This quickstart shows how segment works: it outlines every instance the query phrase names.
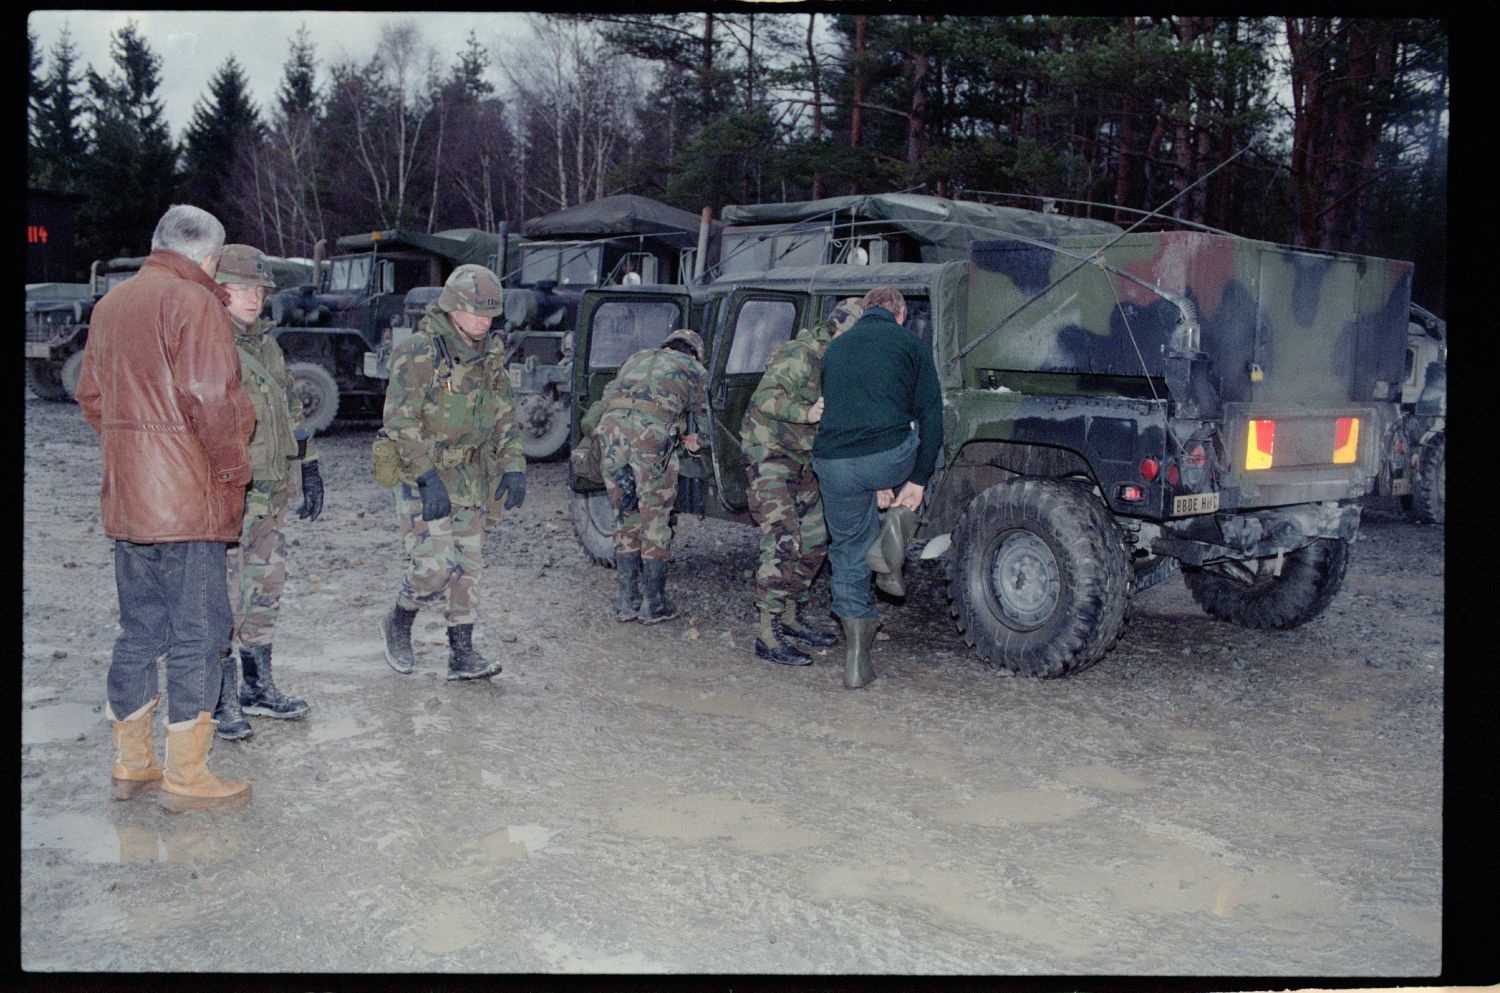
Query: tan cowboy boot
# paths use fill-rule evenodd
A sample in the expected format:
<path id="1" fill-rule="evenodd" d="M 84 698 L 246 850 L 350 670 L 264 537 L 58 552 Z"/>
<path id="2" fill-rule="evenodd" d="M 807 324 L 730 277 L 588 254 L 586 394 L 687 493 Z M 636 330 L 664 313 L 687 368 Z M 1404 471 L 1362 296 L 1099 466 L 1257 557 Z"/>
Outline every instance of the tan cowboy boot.
<path id="1" fill-rule="evenodd" d="M 205 710 L 190 720 L 168 724 L 164 773 L 157 802 L 165 811 L 174 812 L 239 806 L 250 800 L 251 788 L 248 782 L 218 779 L 206 766 L 216 724 L 211 713 Z"/>
<path id="2" fill-rule="evenodd" d="M 110 704 L 106 701 L 106 715 L 112 723 L 112 742 L 116 753 L 112 772 L 112 793 L 115 800 L 128 800 L 160 785 L 163 775 L 163 769 L 155 754 L 153 735 L 154 711 L 159 699 L 159 695 L 152 697 L 143 707 L 122 720 L 115 715 Z"/>

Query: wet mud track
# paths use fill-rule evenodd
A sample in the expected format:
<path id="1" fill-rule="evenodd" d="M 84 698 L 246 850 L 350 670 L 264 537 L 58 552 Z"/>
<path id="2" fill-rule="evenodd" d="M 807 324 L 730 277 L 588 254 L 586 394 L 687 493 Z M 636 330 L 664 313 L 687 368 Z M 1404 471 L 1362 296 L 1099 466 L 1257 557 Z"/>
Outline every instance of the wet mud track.
<path id="1" fill-rule="evenodd" d="M 369 478 L 370 424 L 340 424 L 320 442 L 328 505 L 319 523 L 290 522 L 289 581 L 276 640 L 276 682 L 312 705 L 305 721 L 254 720 L 253 740 L 214 744 L 214 769 L 253 782 L 254 800 L 239 811 L 167 816 L 149 800 L 111 802 L 104 681 L 117 622 L 110 545 L 98 530 L 98 443 L 74 406 L 27 399 L 23 563 L 20 893 L 22 967 L 32 970 L 161 970 L 163 942 L 191 923 L 197 940 L 173 944 L 171 970 L 402 972 L 748 972 L 1423 976 L 1441 970 L 1444 531 L 1405 523 L 1390 506 L 1369 509 L 1343 590 L 1323 616 L 1292 632 L 1254 632 L 1208 620 L 1175 576 L 1139 596 L 1121 644 L 1092 669 L 1065 681 L 1016 678 L 985 666 L 965 645 L 948 615 L 941 560 L 912 567 L 906 603 L 884 603 L 873 687 L 843 690 L 841 645 L 800 669 L 756 661 L 750 589 L 756 534 L 745 526 L 683 518 L 669 588 L 683 616 L 652 628 L 612 620 L 613 573 L 586 562 L 569 525 L 565 465 L 532 466 L 526 506 L 490 524 L 477 647 L 505 663 L 493 682 L 446 683 L 441 616 L 418 615 L 416 673 L 400 677 L 383 663 L 378 625 L 400 579 L 400 540 L 389 495 Z M 277 951 L 274 963 L 243 956 L 246 930 Z"/>

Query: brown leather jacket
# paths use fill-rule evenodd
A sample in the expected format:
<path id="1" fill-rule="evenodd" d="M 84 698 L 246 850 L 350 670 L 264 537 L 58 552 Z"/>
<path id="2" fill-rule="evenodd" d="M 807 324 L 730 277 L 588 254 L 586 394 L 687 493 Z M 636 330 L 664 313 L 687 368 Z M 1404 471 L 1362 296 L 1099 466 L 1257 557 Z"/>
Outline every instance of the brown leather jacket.
<path id="1" fill-rule="evenodd" d="M 84 415 L 101 437 L 103 476 L 100 500 L 104 530 L 110 538 L 142 544 L 187 541 L 238 541 L 247 486 L 251 477 L 246 444 L 255 424 L 253 406 L 240 385 L 241 374 L 230 319 L 223 303 L 228 294 L 190 260 L 173 252 L 155 251 L 134 276 L 107 293 L 94 308 L 76 396 Z"/>

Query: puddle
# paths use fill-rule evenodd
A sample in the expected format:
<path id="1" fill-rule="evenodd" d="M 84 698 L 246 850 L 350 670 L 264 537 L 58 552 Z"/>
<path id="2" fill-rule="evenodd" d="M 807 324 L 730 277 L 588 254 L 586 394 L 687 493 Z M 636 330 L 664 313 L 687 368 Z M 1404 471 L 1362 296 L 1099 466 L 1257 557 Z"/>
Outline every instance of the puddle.
<path id="1" fill-rule="evenodd" d="M 84 814 L 34 814 L 22 811 L 21 849 L 67 851 L 72 859 L 93 864 L 110 864 L 220 860 L 236 854 L 242 846 L 241 840 L 231 832 L 212 828 L 175 829 L 163 832 L 146 823 L 113 823 L 106 817 Z"/>
<path id="2" fill-rule="evenodd" d="M 311 720 L 307 738 L 309 744 L 343 739 L 358 736 L 368 729 L 359 723 L 353 716 L 345 715 L 326 716 L 319 714 L 315 722 Z"/>
<path id="3" fill-rule="evenodd" d="M 22 711 L 22 745 L 71 740 L 98 731 L 107 734 L 107 722 L 101 712 L 95 712 L 92 706 L 72 702 L 46 705 Z"/>

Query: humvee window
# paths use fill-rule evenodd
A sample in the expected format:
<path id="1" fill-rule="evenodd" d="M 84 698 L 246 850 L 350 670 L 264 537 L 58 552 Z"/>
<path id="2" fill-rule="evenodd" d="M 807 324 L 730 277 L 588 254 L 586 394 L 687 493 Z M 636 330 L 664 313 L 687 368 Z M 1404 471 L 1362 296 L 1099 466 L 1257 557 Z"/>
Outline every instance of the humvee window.
<path id="1" fill-rule="evenodd" d="M 600 250 L 598 246 L 591 246 L 584 248 L 571 249 L 565 252 L 561 260 L 559 275 L 559 286 L 578 285 L 594 286 L 599 280 L 599 260 Z"/>
<path id="2" fill-rule="evenodd" d="M 729 374 L 762 372 L 771 353 L 778 345 L 790 339 L 795 332 L 796 308 L 792 301 L 783 299 L 755 300 L 745 301 L 738 314 L 733 332 L 733 340 L 725 371 Z"/>
<path id="3" fill-rule="evenodd" d="M 825 251 L 827 240 L 827 232 L 821 230 L 813 232 L 808 232 L 779 236 L 773 240 L 772 267 L 777 268 L 785 266 L 819 265 L 825 262 Z"/>
<path id="4" fill-rule="evenodd" d="M 610 300 L 601 304 L 594 315 L 590 343 L 589 366 L 593 368 L 617 368 L 631 355 L 643 349 L 658 347 L 669 333 L 677 328 L 681 319 L 679 308 L 674 302 L 663 300 Z"/>

